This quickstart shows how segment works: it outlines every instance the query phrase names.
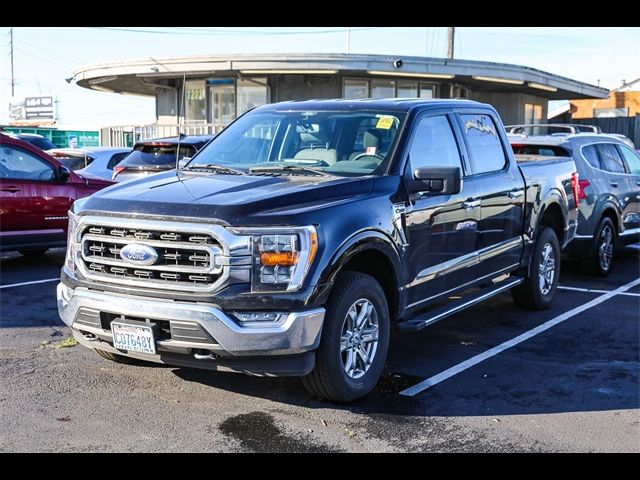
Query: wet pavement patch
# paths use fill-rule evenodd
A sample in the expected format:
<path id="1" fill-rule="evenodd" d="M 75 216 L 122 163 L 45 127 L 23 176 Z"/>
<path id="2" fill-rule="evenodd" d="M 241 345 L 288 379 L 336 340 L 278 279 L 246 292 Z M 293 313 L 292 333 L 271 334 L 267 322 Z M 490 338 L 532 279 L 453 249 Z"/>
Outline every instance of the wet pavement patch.
<path id="1" fill-rule="evenodd" d="M 252 412 L 234 416 L 227 419 L 220 424 L 219 429 L 225 435 L 237 439 L 241 444 L 243 448 L 256 452 L 264 453 L 287 452 L 313 453 L 332 452 L 337 451 L 324 444 L 314 443 L 307 438 L 303 438 L 283 433 L 281 429 L 276 425 L 272 416 L 263 412 Z"/>

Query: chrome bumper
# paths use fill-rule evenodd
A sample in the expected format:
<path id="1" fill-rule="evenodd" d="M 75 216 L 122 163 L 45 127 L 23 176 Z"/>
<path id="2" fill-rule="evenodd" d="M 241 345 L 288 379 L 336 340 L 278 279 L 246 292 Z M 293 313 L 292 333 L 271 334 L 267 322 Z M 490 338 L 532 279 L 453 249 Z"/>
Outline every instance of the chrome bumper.
<path id="1" fill-rule="evenodd" d="M 169 321 L 173 330 L 175 321 L 175 326 L 183 329 L 190 326 L 203 329 L 211 338 L 209 342 L 166 339 L 157 341 L 157 350 L 161 352 L 182 353 L 191 355 L 196 351 L 208 351 L 221 356 L 258 356 L 290 355 L 311 351 L 318 347 L 325 314 L 325 308 L 318 308 L 296 312 L 291 312 L 281 321 L 276 324 L 263 327 L 242 327 L 222 311 L 207 304 L 181 303 L 170 300 L 164 301 L 142 297 L 97 292 L 82 288 L 72 289 L 61 283 L 57 286 L 57 301 L 59 314 L 64 323 L 77 332 L 84 332 L 98 341 L 82 343 L 97 348 L 100 342 L 112 342 L 111 331 L 103 329 L 99 324 L 77 323 L 79 310 L 98 312 L 140 318 L 147 318 L 151 321 Z"/>

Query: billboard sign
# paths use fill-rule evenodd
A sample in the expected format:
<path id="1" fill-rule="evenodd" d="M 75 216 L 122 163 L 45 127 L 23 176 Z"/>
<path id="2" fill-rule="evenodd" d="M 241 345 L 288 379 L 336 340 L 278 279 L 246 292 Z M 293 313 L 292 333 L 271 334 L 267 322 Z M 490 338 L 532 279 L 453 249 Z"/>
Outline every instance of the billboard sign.
<path id="1" fill-rule="evenodd" d="M 25 111 L 25 119 L 54 119 L 54 102 L 52 96 L 38 96 L 36 97 L 25 97 L 24 105 Z"/>

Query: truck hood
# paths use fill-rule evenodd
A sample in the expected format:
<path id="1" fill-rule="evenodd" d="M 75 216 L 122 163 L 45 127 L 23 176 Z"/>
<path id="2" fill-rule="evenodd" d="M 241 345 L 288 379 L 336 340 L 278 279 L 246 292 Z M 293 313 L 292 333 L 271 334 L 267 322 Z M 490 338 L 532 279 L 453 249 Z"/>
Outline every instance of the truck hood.
<path id="1" fill-rule="evenodd" d="M 235 175 L 183 172 L 178 175 L 172 171 L 114 185 L 98 192 L 82 203 L 80 213 L 98 212 L 102 213 L 205 218 L 236 226 L 268 223 L 281 224 L 286 216 L 308 212 L 312 210 L 355 200 L 371 193 L 374 177 L 360 177 L 354 178 L 289 175 Z"/>

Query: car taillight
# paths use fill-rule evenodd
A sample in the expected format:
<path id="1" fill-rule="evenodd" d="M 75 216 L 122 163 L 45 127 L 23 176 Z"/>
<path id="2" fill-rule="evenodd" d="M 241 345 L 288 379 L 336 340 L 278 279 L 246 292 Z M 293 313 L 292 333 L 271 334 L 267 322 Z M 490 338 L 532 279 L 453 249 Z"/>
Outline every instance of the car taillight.
<path id="1" fill-rule="evenodd" d="M 574 199 L 575 208 L 578 208 L 579 203 L 579 199 L 584 197 L 581 197 L 581 182 L 580 184 L 578 173 L 574 172 L 571 178 L 571 182 Z"/>
<path id="2" fill-rule="evenodd" d="M 586 187 L 590 186 L 590 182 L 588 180 L 584 179 L 585 180 L 579 180 L 579 191 L 578 198 L 581 199 L 586 199 L 586 195 L 584 191 Z"/>
<path id="3" fill-rule="evenodd" d="M 124 166 L 115 166 L 114 169 L 114 176 L 120 173 L 125 170 L 126 170 L 126 167 Z"/>

